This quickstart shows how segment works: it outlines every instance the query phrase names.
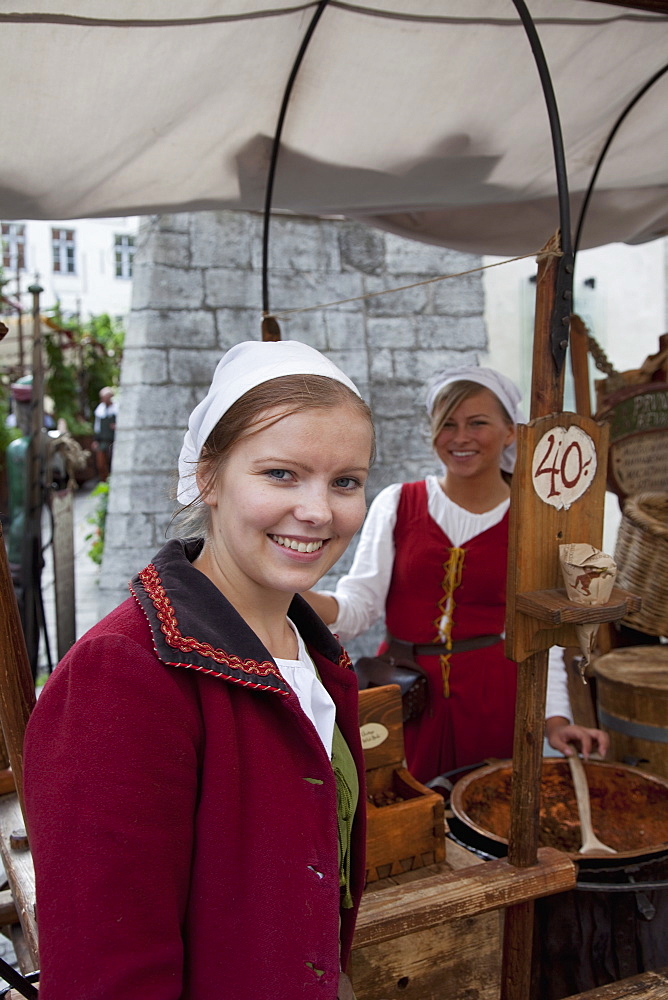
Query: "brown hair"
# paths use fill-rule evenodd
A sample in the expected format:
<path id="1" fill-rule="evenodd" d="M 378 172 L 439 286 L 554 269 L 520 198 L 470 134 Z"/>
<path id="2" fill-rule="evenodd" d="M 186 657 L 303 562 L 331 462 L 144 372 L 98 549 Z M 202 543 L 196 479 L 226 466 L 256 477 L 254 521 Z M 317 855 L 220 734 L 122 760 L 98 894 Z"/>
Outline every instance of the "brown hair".
<path id="1" fill-rule="evenodd" d="M 457 407 L 465 400 L 486 389 L 486 387 L 476 382 L 469 380 L 460 380 L 447 384 L 437 396 L 432 409 L 430 426 L 432 447 L 435 447 L 435 443 L 445 424 Z M 500 409 L 503 418 L 510 426 L 514 426 L 514 421 L 501 401 L 491 389 L 487 389 L 495 399 Z"/>
<path id="2" fill-rule="evenodd" d="M 211 490 L 233 447 L 241 438 L 261 431 L 284 417 L 310 409 L 325 409 L 343 405 L 351 406 L 368 420 L 372 433 L 372 462 L 375 455 L 375 434 L 371 412 L 367 404 L 343 383 L 325 376 L 305 374 L 284 376 L 260 383 L 234 402 L 212 430 L 203 446 L 196 468 L 193 472 L 201 485 L 199 497 L 180 511 L 177 515 L 188 535 L 206 535 L 209 523 L 209 509 L 202 499 Z"/>

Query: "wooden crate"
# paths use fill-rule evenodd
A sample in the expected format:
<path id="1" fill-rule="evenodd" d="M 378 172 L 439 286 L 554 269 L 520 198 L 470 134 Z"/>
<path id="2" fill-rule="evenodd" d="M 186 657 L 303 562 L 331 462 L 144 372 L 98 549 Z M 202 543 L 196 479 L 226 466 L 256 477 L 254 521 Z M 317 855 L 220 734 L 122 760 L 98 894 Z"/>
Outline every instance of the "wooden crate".
<path id="1" fill-rule="evenodd" d="M 389 1000 L 394 997 L 411 1000 L 498 1000 L 500 993 L 501 949 L 504 911 L 498 910 L 458 918 L 415 929 L 409 917 L 401 934 L 388 940 L 354 940 L 349 971 L 358 1000 Z M 368 903 L 382 900 L 388 888 L 403 887 L 408 891 L 415 885 L 430 886 L 435 876 L 486 863 L 461 847 L 447 839 L 445 862 L 368 884 L 362 902 L 362 923 Z M 393 909 L 400 908 L 395 899 L 391 905 Z"/>
<path id="2" fill-rule="evenodd" d="M 367 883 L 445 861 L 444 801 L 442 797 L 415 780 L 405 767 L 401 700 L 399 686 L 389 685 L 360 691 L 360 728 L 365 757 L 367 788 Z"/>

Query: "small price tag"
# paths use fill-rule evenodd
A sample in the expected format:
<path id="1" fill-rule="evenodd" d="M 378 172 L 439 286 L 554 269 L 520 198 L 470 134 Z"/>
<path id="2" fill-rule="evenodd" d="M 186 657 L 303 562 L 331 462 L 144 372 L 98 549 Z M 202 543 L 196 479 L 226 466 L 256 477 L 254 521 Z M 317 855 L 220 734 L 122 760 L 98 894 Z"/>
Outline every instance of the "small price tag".
<path id="1" fill-rule="evenodd" d="M 566 427 L 556 426 L 544 434 L 535 447 L 532 463 L 532 481 L 536 493 L 542 501 L 551 505 L 558 509 L 567 509 L 586 492 L 593 480 L 597 469 L 597 458 L 595 445 L 590 436 L 577 426 Z"/>
<path id="2" fill-rule="evenodd" d="M 382 723 L 367 723 L 360 728 L 360 735 L 363 750 L 368 750 L 379 746 L 386 741 L 389 735 L 388 729 Z"/>

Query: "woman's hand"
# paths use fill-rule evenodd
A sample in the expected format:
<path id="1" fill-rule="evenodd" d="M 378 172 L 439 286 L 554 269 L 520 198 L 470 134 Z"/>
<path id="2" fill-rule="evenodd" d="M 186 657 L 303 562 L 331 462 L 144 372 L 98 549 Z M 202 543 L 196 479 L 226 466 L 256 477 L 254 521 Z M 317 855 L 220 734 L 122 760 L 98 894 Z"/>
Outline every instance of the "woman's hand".
<path id="1" fill-rule="evenodd" d="M 578 750 L 578 745 L 584 759 L 587 760 L 593 751 L 597 750 L 601 757 L 605 757 L 609 746 L 609 739 L 608 734 L 598 729 L 585 727 L 571 723 L 564 717 L 554 716 L 546 720 L 546 736 L 551 747 L 568 757 Z"/>

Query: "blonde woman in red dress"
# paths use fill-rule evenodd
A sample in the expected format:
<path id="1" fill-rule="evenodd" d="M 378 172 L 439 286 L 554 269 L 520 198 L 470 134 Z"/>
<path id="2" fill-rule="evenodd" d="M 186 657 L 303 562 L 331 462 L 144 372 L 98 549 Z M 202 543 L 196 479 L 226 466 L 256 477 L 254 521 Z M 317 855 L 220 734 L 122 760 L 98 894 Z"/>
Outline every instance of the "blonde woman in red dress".
<path id="1" fill-rule="evenodd" d="M 426 394 L 433 446 L 444 471 L 415 483 L 393 484 L 379 493 L 370 508 L 350 572 L 340 580 L 335 591 L 305 594 L 319 614 L 344 641 L 359 635 L 384 615 L 388 635 L 420 647 L 415 658 L 429 680 L 429 707 L 417 718 L 407 721 L 404 729 L 407 764 L 414 776 L 425 783 L 440 775 L 478 764 L 488 757 L 509 758 L 512 754 L 516 688 L 516 665 L 505 656 L 503 643 L 510 490 L 509 479 L 515 464 L 515 425 L 523 419 L 519 406 L 521 395 L 511 380 L 489 368 L 468 367 L 445 370 L 433 379 Z M 587 756 L 595 747 L 604 755 L 608 739 L 602 732 L 573 725 L 560 649 L 551 657 L 546 708 L 546 735 L 552 747 L 568 756 L 576 743 Z"/>

